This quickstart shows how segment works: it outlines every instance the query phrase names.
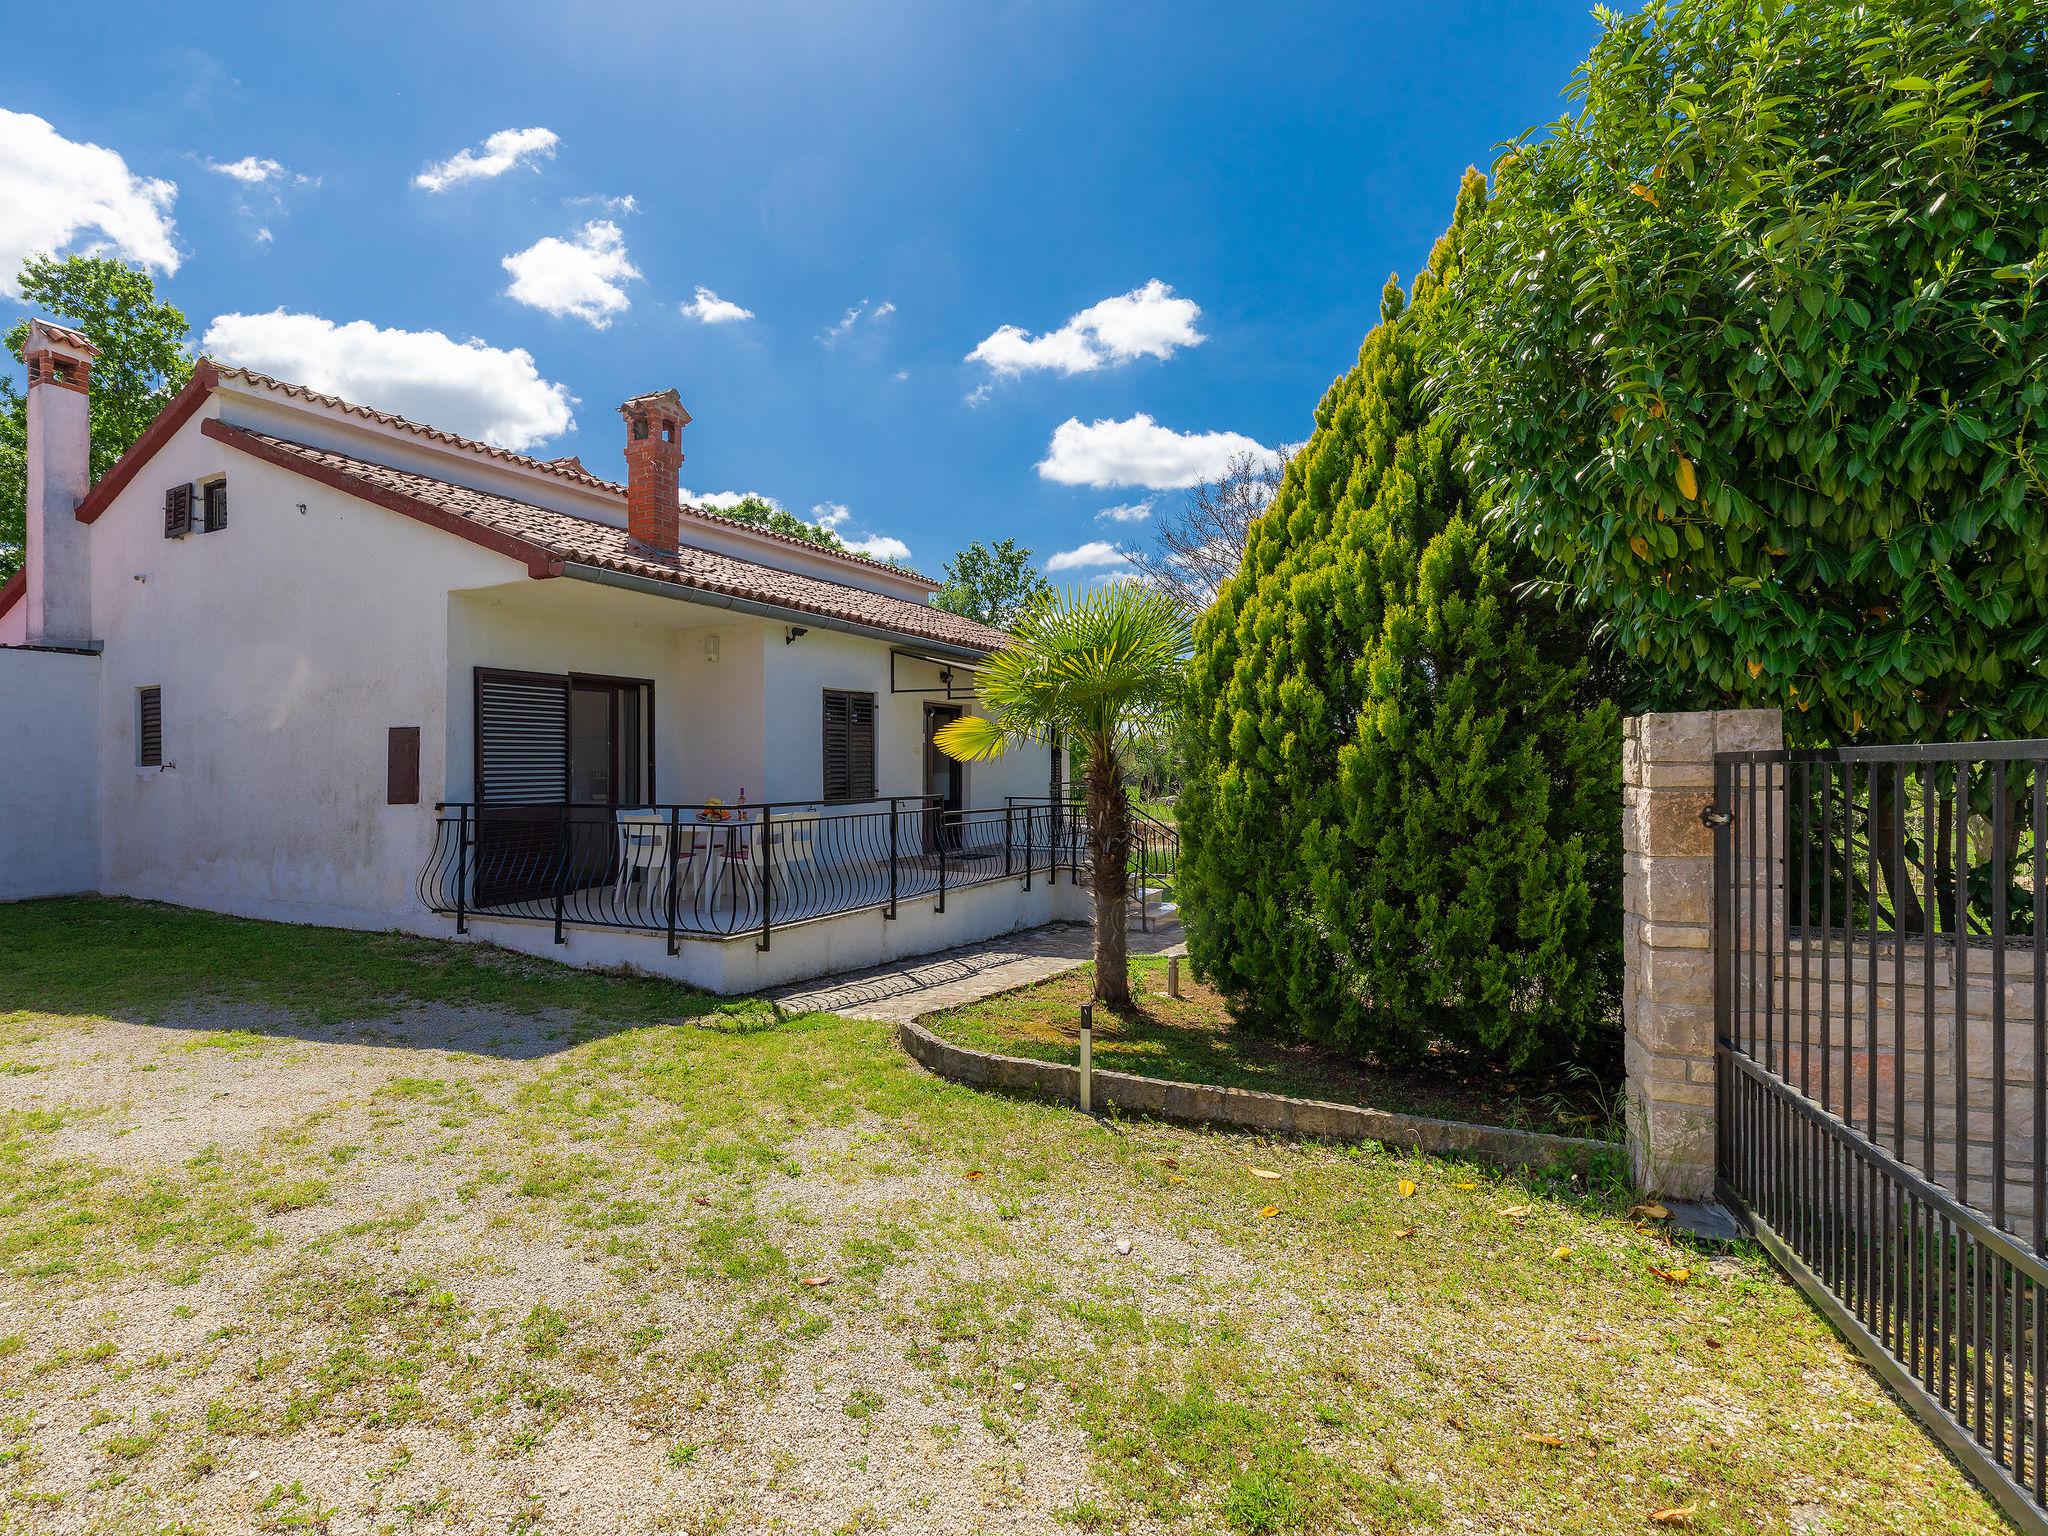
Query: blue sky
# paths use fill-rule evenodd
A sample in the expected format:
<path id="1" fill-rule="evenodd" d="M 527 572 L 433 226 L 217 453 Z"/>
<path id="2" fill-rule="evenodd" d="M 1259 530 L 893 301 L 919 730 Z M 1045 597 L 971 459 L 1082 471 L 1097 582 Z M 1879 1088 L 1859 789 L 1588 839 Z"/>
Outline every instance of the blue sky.
<path id="1" fill-rule="evenodd" d="M 674 384 L 692 413 L 683 483 L 698 493 L 757 491 L 932 573 L 967 539 L 1015 536 L 1039 556 L 1146 538 L 1146 519 L 1103 509 L 1171 505 L 1181 480 L 1239 444 L 1299 441 L 1323 390 L 1354 358 L 1389 270 L 1411 275 L 1449 215 L 1459 173 L 1503 139 L 1550 118 L 1596 30 L 1586 0 L 1348 4 L 763 3 L 738 5 L 95 6 L 89 33 L 65 7 L 12 7 L 6 28 L 18 67 L 0 93 L 0 264 L 32 245 L 107 246 L 149 265 L 213 350 L 412 415 L 621 476 L 619 399 Z M 1086 554 L 1055 573 L 1086 580 Z"/>

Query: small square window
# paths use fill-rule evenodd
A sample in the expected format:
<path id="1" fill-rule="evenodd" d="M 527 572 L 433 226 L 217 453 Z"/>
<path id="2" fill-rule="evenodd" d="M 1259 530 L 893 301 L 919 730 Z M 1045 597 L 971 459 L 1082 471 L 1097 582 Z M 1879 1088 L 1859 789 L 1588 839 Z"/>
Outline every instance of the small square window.
<path id="1" fill-rule="evenodd" d="M 202 488 L 203 522 L 202 526 L 204 533 L 224 530 L 227 525 L 227 483 L 222 479 L 205 484 Z"/>

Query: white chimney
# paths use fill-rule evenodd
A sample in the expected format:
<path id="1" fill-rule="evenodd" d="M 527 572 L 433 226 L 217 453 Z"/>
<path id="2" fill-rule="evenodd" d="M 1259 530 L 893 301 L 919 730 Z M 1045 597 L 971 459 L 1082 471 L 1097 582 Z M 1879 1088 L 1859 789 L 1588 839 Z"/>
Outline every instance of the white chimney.
<path id="1" fill-rule="evenodd" d="M 90 431 L 88 407 L 91 361 L 99 353 L 81 332 L 38 319 L 31 322 L 22 357 L 27 368 L 26 537 L 25 547 L 27 639 L 30 644 L 84 645 L 92 642 L 88 528 L 75 518 L 75 509 L 90 487 Z"/>

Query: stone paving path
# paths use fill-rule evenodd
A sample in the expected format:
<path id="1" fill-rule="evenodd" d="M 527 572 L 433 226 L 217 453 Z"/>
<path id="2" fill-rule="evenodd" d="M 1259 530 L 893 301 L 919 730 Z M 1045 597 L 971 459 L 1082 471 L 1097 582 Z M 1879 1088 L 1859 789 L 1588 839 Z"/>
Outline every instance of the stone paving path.
<path id="1" fill-rule="evenodd" d="M 766 993 L 779 1010 L 794 1013 L 820 1011 L 898 1023 L 970 1003 L 1082 966 L 1091 958 L 1091 928 L 1085 923 L 1060 923 L 833 977 L 819 978 Z M 1128 944 L 1133 955 L 1185 954 L 1185 942 L 1177 918 L 1156 919 L 1149 932 L 1131 931 Z"/>

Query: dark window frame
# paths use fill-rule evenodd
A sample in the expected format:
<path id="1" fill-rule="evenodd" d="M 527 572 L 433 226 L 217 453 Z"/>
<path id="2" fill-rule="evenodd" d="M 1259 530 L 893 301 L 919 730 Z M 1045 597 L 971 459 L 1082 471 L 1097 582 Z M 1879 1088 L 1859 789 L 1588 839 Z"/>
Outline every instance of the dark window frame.
<path id="1" fill-rule="evenodd" d="M 161 768 L 163 764 L 162 685 L 146 685 L 137 688 L 136 735 L 136 765 L 141 768 Z"/>
<path id="2" fill-rule="evenodd" d="M 200 532 L 207 533 L 226 530 L 227 524 L 227 481 L 225 475 L 202 483 L 199 488 L 200 515 L 195 521 Z"/>

